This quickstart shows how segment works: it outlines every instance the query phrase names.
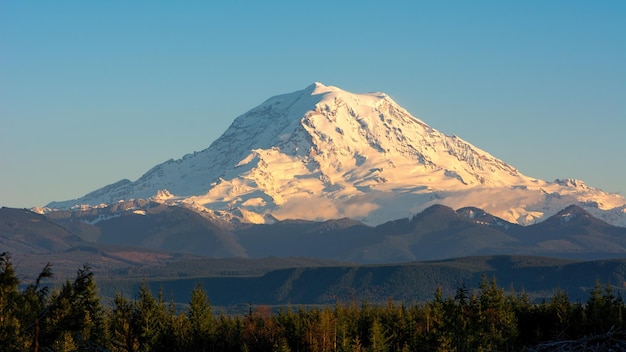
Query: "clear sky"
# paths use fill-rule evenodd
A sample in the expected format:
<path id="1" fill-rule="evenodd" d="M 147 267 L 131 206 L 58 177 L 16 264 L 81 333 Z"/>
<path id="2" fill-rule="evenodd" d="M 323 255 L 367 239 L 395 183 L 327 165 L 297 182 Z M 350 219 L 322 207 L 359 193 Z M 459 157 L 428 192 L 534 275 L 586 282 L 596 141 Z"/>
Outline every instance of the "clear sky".
<path id="1" fill-rule="evenodd" d="M 303 89 L 316 81 L 358 93 L 382 91 L 432 127 L 450 135 L 455 134 L 512 165 L 526 175 L 552 181 L 557 178 L 578 178 L 595 187 L 626 195 L 626 1 L 322 1 L 16 1 L 0 0 L 0 206 L 29 207 L 77 197 L 124 178 L 135 180 L 155 164 L 207 148 L 230 124 L 234 118 L 274 95 Z"/>

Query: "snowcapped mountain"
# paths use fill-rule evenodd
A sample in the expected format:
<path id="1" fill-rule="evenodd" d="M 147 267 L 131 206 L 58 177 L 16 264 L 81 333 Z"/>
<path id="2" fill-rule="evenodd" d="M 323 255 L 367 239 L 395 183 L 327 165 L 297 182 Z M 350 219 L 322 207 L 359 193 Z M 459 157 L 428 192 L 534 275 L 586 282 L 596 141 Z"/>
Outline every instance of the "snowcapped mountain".
<path id="1" fill-rule="evenodd" d="M 370 224 L 411 216 L 434 204 L 443 204 L 453 208 L 476 207 L 513 223 L 528 225 L 553 215 L 570 204 L 580 205 L 596 216 L 614 225 L 626 226 L 626 201 L 624 197 L 587 186 L 581 181 L 568 179 L 549 182 L 526 176 L 515 168 L 456 136 L 445 135 L 413 116 L 384 93 L 355 94 L 330 86 L 316 83 L 303 90 L 270 98 L 259 106 L 236 118 L 224 134 L 204 150 L 155 166 L 136 181 L 122 180 L 92 192 L 79 199 L 49 203 L 48 208 L 66 209 L 77 206 L 85 207 L 131 200 L 149 198 L 162 203 L 184 205 L 212 217 L 258 223 L 282 219 L 309 219 L 314 220 L 349 217 Z"/>

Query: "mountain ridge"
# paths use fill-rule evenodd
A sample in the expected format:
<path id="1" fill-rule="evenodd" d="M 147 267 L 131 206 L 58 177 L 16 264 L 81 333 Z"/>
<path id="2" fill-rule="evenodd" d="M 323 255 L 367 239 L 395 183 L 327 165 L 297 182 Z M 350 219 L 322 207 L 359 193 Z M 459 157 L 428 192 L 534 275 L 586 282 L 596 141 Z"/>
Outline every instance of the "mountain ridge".
<path id="1" fill-rule="evenodd" d="M 235 119 L 229 128 L 206 149 L 153 167 L 136 181 L 123 180 L 94 191 L 76 200 L 49 203 L 48 208 L 69 208 L 83 204 L 94 206 L 132 199 L 147 198 L 167 204 L 181 204 L 229 221 L 263 223 L 293 218 L 316 220 L 346 217 L 376 225 L 394 219 L 410 216 L 435 204 L 444 204 L 456 208 L 475 206 L 510 222 L 529 225 L 555 214 L 567 205 L 577 204 L 615 225 L 626 226 L 626 198 L 584 185 L 582 181 L 567 179 L 548 182 L 526 176 L 512 166 L 456 136 L 447 136 L 413 116 L 384 93 L 355 94 L 316 82 L 303 90 L 273 97 Z"/>
<path id="2" fill-rule="evenodd" d="M 147 265 L 172 266 L 171 272 L 185 272 L 184 265 L 174 264 L 182 260 L 208 258 L 247 258 L 251 259 L 272 258 L 310 258 L 329 263 L 345 262 L 367 264 L 384 264 L 487 255 L 528 255 L 580 260 L 594 260 L 614 258 L 626 258 L 626 228 L 616 227 L 597 219 L 580 207 L 571 206 L 542 222 L 527 227 L 507 222 L 476 208 L 455 210 L 443 205 L 433 206 L 410 218 L 398 219 L 374 227 L 349 219 L 342 219 L 322 221 L 296 220 L 279 221 L 272 224 L 225 223 L 226 227 L 185 207 L 149 203 L 142 205 L 142 209 L 117 203 L 106 208 L 91 209 L 84 211 L 61 211 L 40 215 L 25 209 L 0 209 L 0 246 L 3 251 L 10 251 L 22 266 L 34 274 L 48 262 L 54 263 L 56 269 L 71 274 L 79 266 L 87 262 L 99 273 L 148 273 L 143 268 Z"/>
<path id="3" fill-rule="evenodd" d="M 84 240 L 102 245 L 137 246 L 151 250 L 176 251 L 211 257 L 313 257 L 363 263 L 383 263 L 422 260 L 431 260 L 473 255 L 514 254 L 552 256 L 565 258 L 590 259 L 626 256 L 626 228 L 614 226 L 596 218 L 579 206 L 570 206 L 542 222 L 527 226 L 518 225 L 492 215 L 478 208 L 463 208 L 456 210 L 444 205 L 434 205 L 408 218 L 397 219 L 373 226 L 347 218 L 321 221 L 301 220 L 292 219 L 265 224 L 224 222 L 220 219 L 179 206 L 167 206 L 155 202 L 145 204 L 143 208 L 123 207 L 120 202 L 108 207 L 79 212 L 59 211 L 45 214 L 52 220 L 73 231 Z M 116 216 L 109 208 L 118 208 Z"/>
<path id="4" fill-rule="evenodd" d="M 444 260 L 399 263 L 395 264 L 359 265 L 351 264 L 285 268 L 270 271 L 261 276 L 235 277 L 223 277 L 211 276 L 188 278 L 155 278 L 144 281 L 155 294 L 164 291 L 169 292 L 182 304 L 188 303 L 188 294 L 200 283 L 207 288 L 212 305 L 248 311 L 251 304 L 258 305 L 305 305 L 367 302 L 377 304 L 387 303 L 391 300 L 405 302 L 419 302 L 431 300 L 436 291 L 441 291 L 444 297 L 453 297 L 461 286 L 471 292 L 478 289 L 483 276 L 497 279 L 498 285 L 514 292 L 522 292 L 532 301 L 550 300 L 556 292 L 566 292 L 570 299 L 583 301 L 587 299 L 595 282 L 619 283 L 612 287 L 616 290 L 622 290 L 625 277 L 626 259 L 583 261 L 527 256 L 489 256 L 467 257 Z M 104 295 L 113 297 L 121 291 L 130 296 L 136 296 L 141 283 L 118 280 L 100 280 Z"/>

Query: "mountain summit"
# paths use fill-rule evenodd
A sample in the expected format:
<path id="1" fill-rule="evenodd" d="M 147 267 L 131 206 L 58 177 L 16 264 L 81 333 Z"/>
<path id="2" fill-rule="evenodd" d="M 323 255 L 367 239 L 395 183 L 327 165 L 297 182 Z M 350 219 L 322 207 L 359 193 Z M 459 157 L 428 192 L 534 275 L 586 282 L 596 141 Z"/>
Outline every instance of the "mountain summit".
<path id="1" fill-rule="evenodd" d="M 593 214 L 613 224 L 626 226 L 626 198 L 584 185 L 582 181 L 566 179 L 548 182 L 525 176 L 515 168 L 456 136 L 445 135 L 409 113 L 384 93 L 354 94 L 332 86 L 315 83 L 303 90 L 270 98 L 257 107 L 236 118 L 230 127 L 206 149 L 153 167 L 136 181 L 123 180 L 97 190 L 75 200 L 49 203 L 49 208 L 69 208 L 80 205 L 96 206 L 125 200 L 149 198 L 162 203 L 182 205 L 223 218 L 260 223 L 275 219 L 326 219 L 347 217 L 373 224 L 412 215 L 434 204 L 443 204 L 454 208 L 477 207 L 511 222 L 527 225 L 552 215 L 570 204 L 583 206 Z"/>

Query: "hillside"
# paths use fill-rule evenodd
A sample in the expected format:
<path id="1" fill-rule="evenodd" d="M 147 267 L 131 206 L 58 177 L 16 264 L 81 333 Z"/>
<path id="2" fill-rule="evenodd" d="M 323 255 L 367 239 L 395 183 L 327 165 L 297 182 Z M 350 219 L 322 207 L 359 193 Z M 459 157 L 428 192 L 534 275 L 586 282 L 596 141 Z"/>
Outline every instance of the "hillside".
<path id="1" fill-rule="evenodd" d="M 174 207 L 152 202 L 145 204 L 145 208 L 139 209 L 133 207 L 123 210 L 106 207 L 102 209 L 90 209 L 82 213 L 65 211 L 57 212 L 52 212 L 47 215 L 63 226 L 72 229 L 85 240 L 97 243 L 114 245 L 131 246 L 163 251 L 182 252 L 211 257 L 246 257 L 245 251 L 231 233 L 203 217 L 199 214 L 184 207 Z"/>
<path id="2" fill-rule="evenodd" d="M 52 252 L 56 252 L 66 250 L 81 243 L 81 239 L 58 224 L 52 221 L 47 217 L 42 215 L 36 214 L 28 210 L 3 207 L 0 210 L 0 251 L 16 253 L 31 254 L 38 254 Z"/>
<path id="3" fill-rule="evenodd" d="M 321 221 L 295 220 L 279 221 L 269 224 L 226 223 L 217 218 L 182 207 L 150 202 L 141 207 L 129 207 L 124 210 L 114 209 L 126 203 L 83 211 L 60 211 L 48 213 L 46 217 L 24 210 L 5 210 L 0 216 L 6 227 L 0 234 L 0 239 L 15 255 L 34 253 L 53 255 L 56 261 L 79 256 L 82 250 L 69 250 L 73 248 L 91 248 L 81 257 L 106 269 L 107 261 L 99 259 L 90 260 L 88 252 L 109 253 L 109 248 L 128 248 L 132 251 L 155 252 L 153 256 L 136 256 L 132 266 L 142 265 L 142 258 L 146 258 L 146 265 L 151 265 L 164 255 L 172 260 L 174 253 L 215 258 L 307 257 L 346 262 L 371 263 L 392 263 L 482 255 L 538 255 L 585 260 L 626 257 L 626 228 L 614 226 L 596 218 L 582 208 L 571 205 L 543 222 L 528 226 L 514 224 L 474 207 L 455 210 L 441 205 L 434 205 L 411 217 L 387 222 L 377 226 L 370 226 L 358 221 L 347 219 Z M 29 241 L 16 242 L 15 229 L 29 229 Z M 23 214 L 17 218 L 10 214 Z M 112 266 L 119 269 L 119 262 Z M 38 219 L 35 226 L 32 219 Z"/>
<path id="4" fill-rule="evenodd" d="M 435 205 L 410 218 L 395 220 L 373 227 L 356 222 L 346 220 L 319 222 L 296 221 L 280 222 L 272 224 L 253 225 L 233 230 L 250 257 L 279 256 L 310 256 L 346 260 L 364 263 L 382 263 L 440 259 L 478 255 L 510 254 L 539 255 L 568 258 L 595 259 L 626 256 L 626 228 L 613 226 L 594 217 L 580 207 L 570 206 L 543 222 L 529 226 L 520 226 L 493 216 L 477 208 L 462 208 L 457 211 L 445 206 Z"/>
<path id="5" fill-rule="evenodd" d="M 374 302 L 384 302 L 390 299 L 407 303 L 432 299 L 434 293 L 439 286 L 445 295 L 453 295 L 458 287 L 465 286 L 471 290 L 476 289 L 483 275 L 496 278 L 500 287 L 512 288 L 517 292 L 525 292 L 533 299 L 538 300 L 549 297 L 558 289 L 566 291 L 572 300 L 585 300 L 597 281 L 605 284 L 610 282 L 620 292 L 626 288 L 626 259 L 594 261 L 576 261 L 541 257 L 519 256 L 486 256 L 482 257 L 468 257 L 441 261 L 417 262 L 389 265 L 350 265 L 282 269 L 269 272 L 259 277 L 212 277 L 180 279 L 152 280 L 145 281 L 155 293 L 162 290 L 167 297 L 171 296 L 181 303 L 188 302 L 189 294 L 197 284 L 201 283 L 213 305 L 219 306 L 256 305 L 280 305 L 291 304 L 298 305 L 346 303 L 367 301 Z M 101 280 L 99 284 L 104 295 L 111 295 L 118 291 L 131 295 L 139 288 L 139 283 L 125 280 Z"/>

